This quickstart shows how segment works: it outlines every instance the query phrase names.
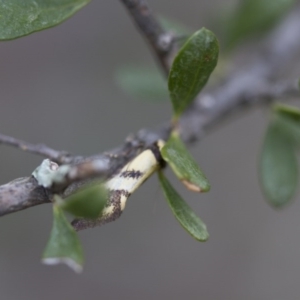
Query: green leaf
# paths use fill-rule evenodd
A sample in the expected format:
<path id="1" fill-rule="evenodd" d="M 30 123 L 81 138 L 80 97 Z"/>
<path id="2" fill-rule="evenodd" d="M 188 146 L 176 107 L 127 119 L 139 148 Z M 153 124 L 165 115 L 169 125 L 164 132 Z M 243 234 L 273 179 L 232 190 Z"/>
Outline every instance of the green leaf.
<path id="1" fill-rule="evenodd" d="M 281 124 L 274 120 L 269 126 L 265 138 L 262 150 L 260 164 L 261 182 L 262 188 L 267 199 L 269 200 L 270 204 L 276 207 L 281 207 L 290 202 L 296 191 L 298 180 L 298 167 L 296 154 L 293 141 L 291 139 L 282 128 Z"/>
<path id="2" fill-rule="evenodd" d="M 116 78 L 119 85 L 122 89 L 126 92 L 139 100 L 141 99 L 144 100 L 157 101 L 166 100 L 169 98 L 168 95 L 167 85 L 165 81 L 161 75 L 158 70 L 151 67 L 133 66 L 124 66 L 117 70 Z"/>
<path id="3" fill-rule="evenodd" d="M 300 111 L 297 107 L 290 106 L 278 104 L 273 107 L 274 114 L 274 118 L 276 118 L 276 122 L 280 125 L 281 128 L 285 133 L 287 135 L 291 138 L 296 146 L 300 146 Z"/>
<path id="4" fill-rule="evenodd" d="M 7 40 L 17 38 L 38 31 L 57 25 L 71 16 L 84 6 L 90 2 L 90 0 L 0 0 L 0 40 Z"/>
<path id="5" fill-rule="evenodd" d="M 159 178 L 164 194 L 165 198 L 166 198 L 173 213 L 176 218 L 185 230 L 194 238 L 199 241 L 205 241 L 208 239 L 209 235 L 207 231 L 206 225 L 202 222 L 176 191 L 172 186 L 164 175 L 160 170 L 159 172 Z"/>
<path id="6" fill-rule="evenodd" d="M 180 50 L 175 58 L 170 71 L 168 83 L 169 91 L 174 111 L 174 118 L 177 119 L 191 103 L 207 82 L 217 63 L 219 50 L 218 42 L 214 34 L 210 31 L 204 28 L 193 34 L 183 46 Z"/>
<path id="7" fill-rule="evenodd" d="M 107 190 L 102 183 L 98 183 L 84 188 L 73 194 L 61 202 L 60 201 L 60 206 L 66 211 L 77 217 L 92 219 L 97 219 L 100 215 L 107 202 L 108 196 Z"/>
<path id="8" fill-rule="evenodd" d="M 273 106 L 273 110 L 276 114 L 287 118 L 296 122 L 300 124 L 300 110 L 297 108 L 293 106 L 280 104 L 277 104 Z"/>
<path id="9" fill-rule="evenodd" d="M 210 190 L 210 185 L 207 179 L 200 169 L 195 161 L 192 157 L 179 137 L 176 133 L 172 133 L 169 139 L 162 149 L 161 154 L 163 158 L 170 166 L 178 178 L 185 184 L 187 188 L 193 191 L 200 192 L 206 192 Z"/>
<path id="10" fill-rule="evenodd" d="M 272 27 L 291 8 L 293 4 L 295 4 L 297 0 L 244 0 L 239 2 L 239 4 L 233 12 L 228 16 L 227 21 L 225 25 L 226 37 L 226 48 L 231 48 L 235 45 L 241 40 L 249 36 L 257 33 L 261 33 Z"/>
<path id="11" fill-rule="evenodd" d="M 64 263 L 76 272 L 81 272 L 83 263 L 83 253 L 81 245 L 76 232 L 69 223 L 66 218 L 61 208 L 55 204 L 53 206 L 53 225 L 49 239 L 45 250 L 42 257 L 42 262 L 49 265 Z"/>

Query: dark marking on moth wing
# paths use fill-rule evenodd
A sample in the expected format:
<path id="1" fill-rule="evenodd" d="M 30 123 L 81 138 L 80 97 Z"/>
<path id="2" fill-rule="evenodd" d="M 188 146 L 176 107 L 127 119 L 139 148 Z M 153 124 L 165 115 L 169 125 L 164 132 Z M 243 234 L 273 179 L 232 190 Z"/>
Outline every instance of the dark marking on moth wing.
<path id="1" fill-rule="evenodd" d="M 122 172 L 120 175 L 120 177 L 127 178 L 137 179 L 141 177 L 144 174 L 138 170 L 129 170 Z"/>
<path id="2" fill-rule="evenodd" d="M 121 204 L 121 196 L 125 196 L 127 199 L 131 194 L 129 192 L 123 189 L 121 190 L 110 190 L 109 193 L 109 199 L 106 206 L 108 207 L 112 205 L 116 206 Z"/>

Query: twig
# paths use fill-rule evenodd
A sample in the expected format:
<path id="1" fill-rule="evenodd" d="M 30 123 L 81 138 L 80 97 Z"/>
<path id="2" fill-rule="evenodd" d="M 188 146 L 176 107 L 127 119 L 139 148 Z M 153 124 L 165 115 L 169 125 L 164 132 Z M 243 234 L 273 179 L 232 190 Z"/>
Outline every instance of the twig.
<path id="1" fill-rule="evenodd" d="M 151 47 L 156 59 L 158 60 L 162 68 L 166 75 L 168 75 L 171 61 L 171 54 L 173 46 L 173 42 L 174 36 L 169 32 L 164 31 L 160 24 L 159 24 L 145 0 L 121 0 L 131 15 L 134 22 L 148 42 Z"/>
<path id="2" fill-rule="evenodd" d="M 2 134 L 0 134 L 0 143 L 11 146 L 16 147 L 24 151 L 25 151 L 43 156 L 48 158 L 60 164 L 69 163 L 72 161 L 71 155 L 64 151 L 58 151 L 51 148 L 43 144 L 33 144 Z"/>

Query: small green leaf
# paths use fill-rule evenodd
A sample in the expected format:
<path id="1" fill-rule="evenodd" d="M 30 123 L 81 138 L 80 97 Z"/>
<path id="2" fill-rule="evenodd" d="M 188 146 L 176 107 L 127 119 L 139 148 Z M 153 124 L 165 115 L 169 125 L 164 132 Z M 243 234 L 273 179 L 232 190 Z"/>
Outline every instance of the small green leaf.
<path id="1" fill-rule="evenodd" d="M 293 106 L 280 104 L 277 104 L 273 106 L 273 111 L 277 114 L 281 116 L 285 117 L 296 122 L 300 124 L 300 110 L 297 108 Z"/>
<path id="2" fill-rule="evenodd" d="M 219 50 L 218 42 L 214 34 L 210 31 L 204 28 L 193 34 L 183 46 L 180 50 L 175 58 L 170 71 L 168 83 L 169 91 L 174 111 L 174 117 L 176 120 L 191 103 L 207 82 L 217 63 Z"/>
<path id="3" fill-rule="evenodd" d="M 82 218 L 95 219 L 99 217 L 101 213 L 107 202 L 108 197 L 108 193 L 106 188 L 100 183 L 98 183 L 84 188 L 73 194 L 61 202 L 60 203 L 61 208 L 75 216 Z"/>
<path id="4" fill-rule="evenodd" d="M 188 151 L 183 143 L 179 137 L 176 133 L 172 133 L 169 139 L 162 149 L 161 154 L 163 158 L 170 166 L 178 178 L 185 184 L 187 188 L 193 191 L 200 192 L 206 192 L 210 190 L 210 185 L 207 179 L 200 169 L 195 161 Z"/>
<path id="5" fill-rule="evenodd" d="M 256 33 L 261 33 L 265 31 L 274 25 L 290 9 L 291 9 L 292 5 L 296 3 L 296 0 L 244 0 L 239 2 L 236 8 L 232 13 L 228 15 L 227 21 L 225 25 L 226 37 L 226 48 L 231 48 L 235 45 L 241 40 L 247 37 Z"/>
<path id="6" fill-rule="evenodd" d="M 278 104 L 273 107 L 274 115 L 274 117 L 281 128 L 285 133 L 287 135 L 294 141 L 295 145 L 299 147 L 300 143 L 300 111 L 297 107 L 290 106 Z"/>
<path id="7" fill-rule="evenodd" d="M 76 232 L 69 223 L 66 218 L 61 208 L 55 204 L 53 206 L 53 224 L 49 240 L 43 254 L 42 258 L 42 262 L 49 265 L 64 263 L 76 272 L 81 272 L 83 263 L 83 253 L 81 245 Z"/>
<path id="8" fill-rule="evenodd" d="M 206 241 L 209 237 L 206 226 L 197 216 L 176 191 L 172 186 L 164 175 L 160 170 L 159 172 L 159 178 L 164 194 L 165 198 L 166 198 L 173 213 L 176 218 L 185 230 L 194 238 L 199 241 Z"/>
<path id="9" fill-rule="evenodd" d="M 261 158 L 260 162 L 261 184 L 266 197 L 269 200 L 270 204 L 276 207 L 280 207 L 288 203 L 294 195 L 297 187 L 298 179 L 298 164 L 293 142 L 279 123 L 274 120 L 269 126 L 265 138 L 262 150 Z"/>
<path id="10" fill-rule="evenodd" d="M 57 25 L 71 16 L 84 6 L 90 2 L 90 0 L 0 0 L 0 40 L 7 40 L 17 38 L 38 31 Z"/>
<path id="11" fill-rule="evenodd" d="M 118 83 L 123 90 L 137 99 L 156 101 L 168 100 L 168 94 L 167 85 L 165 81 L 159 72 L 155 69 L 151 67 L 146 67 L 124 66 L 117 70 L 116 78 Z"/>

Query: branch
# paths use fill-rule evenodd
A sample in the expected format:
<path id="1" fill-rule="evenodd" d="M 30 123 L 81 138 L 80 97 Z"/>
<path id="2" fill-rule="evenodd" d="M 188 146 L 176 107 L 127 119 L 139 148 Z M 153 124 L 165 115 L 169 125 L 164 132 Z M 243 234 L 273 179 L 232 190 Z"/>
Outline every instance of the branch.
<path id="1" fill-rule="evenodd" d="M 168 76 L 169 70 L 171 63 L 171 56 L 173 45 L 174 37 L 172 33 L 164 31 L 160 24 L 159 24 L 145 0 L 121 0 L 121 1 L 127 9 L 131 16 L 135 24 L 145 38 L 148 42 L 154 54 L 156 59 L 157 59 L 166 75 Z"/>
<path id="2" fill-rule="evenodd" d="M 51 159 L 51 160 L 61 164 L 66 163 L 70 163 L 72 160 L 70 154 L 64 151 L 58 151 L 51 148 L 43 144 L 39 144 L 35 145 L 3 134 L 0 134 L 0 143 L 18 148 L 24 151 L 30 152 L 31 153 L 40 155 Z"/>
<path id="3" fill-rule="evenodd" d="M 224 119 L 234 112 L 259 104 L 267 104 L 271 101 L 288 97 L 298 96 L 299 91 L 298 86 L 294 80 L 284 82 L 273 76 L 284 67 L 294 64 L 296 56 L 300 51 L 299 29 L 300 25 L 300 7 L 298 6 L 266 39 L 264 48 L 260 51 L 251 53 L 247 58 L 248 64 L 241 69 L 233 70 L 223 82 L 205 93 L 201 94 L 187 112 L 181 117 L 179 129 L 184 140 L 189 143 L 202 139 L 206 131 L 212 129 Z M 22 149 L 22 144 L 30 152 L 41 154 L 60 163 L 70 163 L 69 167 L 70 173 L 67 172 L 61 184 L 47 188 L 40 187 L 36 180 L 31 177 L 18 179 L 7 184 L 0 186 L 0 216 L 39 204 L 51 202 L 53 193 L 57 192 L 66 195 L 76 190 L 82 180 L 100 175 L 108 179 L 142 151 L 148 148 L 159 139 L 166 140 L 170 132 L 170 124 L 168 123 L 155 131 L 141 130 L 134 136 L 130 136 L 123 145 L 106 153 L 86 158 L 70 156 L 64 156 L 64 152 L 57 151 L 45 146 L 36 146 L 4 136 L 1 141 L 6 144 L 16 146 Z M 136 21 L 139 25 L 144 19 L 139 14 L 144 1 L 122 1 L 132 12 L 132 17 L 140 16 Z M 153 30 L 146 31 L 155 42 L 159 30 L 149 25 Z M 147 9 L 145 14 L 150 23 L 154 20 Z M 97 169 L 94 164 L 102 167 Z M 160 52 L 156 51 L 158 57 Z"/>
<path id="4" fill-rule="evenodd" d="M 146 148 L 157 139 L 157 135 L 153 135 L 151 139 L 149 134 L 148 136 L 149 144 L 142 143 L 138 139 L 128 138 L 124 145 L 104 154 L 83 158 L 73 156 L 67 157 L 73 164 L 58 166 L 56 163 L 49 161 L 49 171 L 57 172 L 53 174 L 54 181 L 44 188 L 33 176 L 21 178 L 19 178 L 1 186 L 0 187 L 0 216 L 15 212 L 37 205 L 52 202 L 54 192 L 55 193 L 65 197 L 76 191 L 85 183 L 96 177 L 109 178 Z"/>
<path id="5" fill-rule="evenodd" d="M 232 113 L 255 104 L 262 104 L 292 96 L 299 96 L 299 88 L 298 84 L 295 80 L 285 81 L 283 82 L 275 76 L 283 71 L 294 66 L 300 52 L 300 41 L 299 37 L 300 19 L 300 5 L 297 5 L 295 8 L 287 17 L 266 39 L 262 49 L 247 56 L 248 64 L 241 69 L 235 69 L 227 76 L 226 80 L 209 92 L 201 93 L 185 114 L 182 116 L 180 126 L 182 137 L 186 142 L 192 142 L 201 139 L 205 131 L 210 130 L 217 123 Z"/>
<path id="6" fill-rule="evenodd" d="M 45 203 L 51 202 L 52 196 L 51 192 L 38 185 L 36 180 L 32 177 L 27 177 L 14 180 L 4 185 L 0 186 L 0 216 L 10 213 L 25 209 L 33 206 Z"/>

